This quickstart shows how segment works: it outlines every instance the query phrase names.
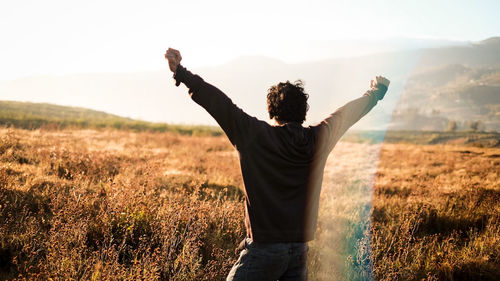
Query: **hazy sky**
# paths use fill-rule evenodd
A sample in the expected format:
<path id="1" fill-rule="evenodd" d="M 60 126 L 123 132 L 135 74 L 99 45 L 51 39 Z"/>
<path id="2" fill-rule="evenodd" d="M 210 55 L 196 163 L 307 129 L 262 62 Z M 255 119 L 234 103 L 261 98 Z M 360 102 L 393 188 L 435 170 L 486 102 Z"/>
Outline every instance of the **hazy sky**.
<path id="1" fill-rule="evenodd" d="M 89 0 L 81 1 L 59 0 L 2 0 L 0 4 L 0 80 L 29 75 L 74 73 L 154 70 L 167 67 L 161 57 L 168 46 L 179 48 L 182 52 L 186 66 L 198 66 L 221 63 L 242 54 L 259 54 L 278 57 L 286 54 L 286 40 L 334 40 L 400 37 L 438 38 L 458 40 L 479 40 L 500 35 L 500 1 L 462 0 L 429 0 L 409 1 L 395 0 L 297 1 L 293 0 L 281 1 L 216 1 L 161 1 Z M 305 47 L 303 52 L 294 55 L 295 61 L 302 61 L 312 57 Z"/>

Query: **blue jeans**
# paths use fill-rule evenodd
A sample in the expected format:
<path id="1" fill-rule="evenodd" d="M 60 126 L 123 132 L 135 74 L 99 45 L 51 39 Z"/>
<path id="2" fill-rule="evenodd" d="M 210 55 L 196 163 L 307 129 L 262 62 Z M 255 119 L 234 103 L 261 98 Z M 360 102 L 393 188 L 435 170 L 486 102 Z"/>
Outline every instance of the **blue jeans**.
<path id="1" fill-rule="evenodd" d="M 241 252 L 239 258 L 232 268 L 225 281 L 241 280 L 246 281 L 257 280 L 261 281 L 292 280 L 307 280 L 307 257 L 308 247 L 307 243 L 259 243 L 253 242 L 249 237 L 245 241 L 245 248 Z"/>

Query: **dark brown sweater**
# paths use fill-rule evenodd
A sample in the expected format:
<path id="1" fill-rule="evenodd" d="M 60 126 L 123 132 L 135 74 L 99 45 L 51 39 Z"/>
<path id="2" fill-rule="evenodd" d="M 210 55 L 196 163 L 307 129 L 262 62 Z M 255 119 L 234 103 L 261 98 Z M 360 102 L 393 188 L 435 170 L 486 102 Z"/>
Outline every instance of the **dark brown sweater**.
<path id="1" fill-rule="evenodd" d="M 314 126 L 304 127 L 300 124 L 293 122 L 280 126 L 272 126 L 267 123 L 249 115 L 239 108 L 221 91 L 179 65 L 174 77 L 177 86 L 182 82 L 187 86 L 193 100 L 204 108 L 219 124 L 239 153 L 241 169 L 245 190 L 245 224 L 247 228 L 247 236 L 258 242 L 305 242 L 314 239 L 317 221 L 319 198 L 325 164 L 329 153 L 346 130 L 372 109 L 385 94 L 388 88 L 381 84 L 377 89 L 367 91 L 363 96 L 344 105 L 320 123 Z"/>

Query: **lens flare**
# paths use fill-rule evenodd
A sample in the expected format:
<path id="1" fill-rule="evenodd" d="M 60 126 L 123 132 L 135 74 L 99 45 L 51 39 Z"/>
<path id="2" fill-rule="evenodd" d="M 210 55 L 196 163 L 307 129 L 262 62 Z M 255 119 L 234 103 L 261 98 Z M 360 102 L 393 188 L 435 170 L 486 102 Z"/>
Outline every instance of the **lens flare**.
<path id="1" fill-rule="evenodd" d="M 371 234 L 370 236 L 373 187 L 380 153 L 385 134 L 391 120 L 391 115 L 372 115 L 368 114 L 363 118 L 375 127 L 384 129 L 376 133 L 361 135 L 361 139 L 367 138 L 368 142 L 339 142 L 328 157 L 324 173 L 322 189 L 319 202 L 318 222 L 315 240 L 310 243 L 309 268 L 311 280 L 373 280 L 373 267 L 371 249 Z M 392 113 L 400 97 L 407 79 L 415 68 L 420 56 L 415 55 L 387 65 L 380 71 L 391 80 L 391 84 L 384 100 L 380 101 L 377 106 L 381 106 L 389 96 L 392 101 L 388 103 L 383 107 Z"/>

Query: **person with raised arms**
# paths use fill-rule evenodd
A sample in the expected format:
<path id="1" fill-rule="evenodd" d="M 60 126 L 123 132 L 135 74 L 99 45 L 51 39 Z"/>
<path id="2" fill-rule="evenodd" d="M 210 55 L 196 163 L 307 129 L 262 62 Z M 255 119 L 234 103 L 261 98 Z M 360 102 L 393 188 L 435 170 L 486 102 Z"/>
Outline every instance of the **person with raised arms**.
<path id="1" fill-rule="evenodd" d="M 370 88 L 360 97 L 342 106 L 317 125 L 306 127 L 302 126 L 309 108 L 307 101 L 308 96 L 300 79 L 293 83 L 286 81 L 270 87 L 267 96 L 268 111 L 272 124 L 250 116 L 232 102 L 230 98 L 217 88 L 206 82 L 199 76 L 193 74 L 180 64 L 182 59 L 180 51 L 169 48 L 165 55 L 177 87 L 182 83 L 186 85 L 192 99 L 206 110 L 218 123 L 238 152 L 245 193 L 245 225 L 248 233 L 238 248 L 241 252 L 238 259 L 227 276 L 227 280 L 307 280 L 307 242 L 313 240 L 317 224 L 319 197 L 321 189 L 324 168 L 329 154 L 343 134 L 354 124 L 370 111 L 386 94 L 390 81 L 384 77 L 378 76 L 370 82 Z"/>

